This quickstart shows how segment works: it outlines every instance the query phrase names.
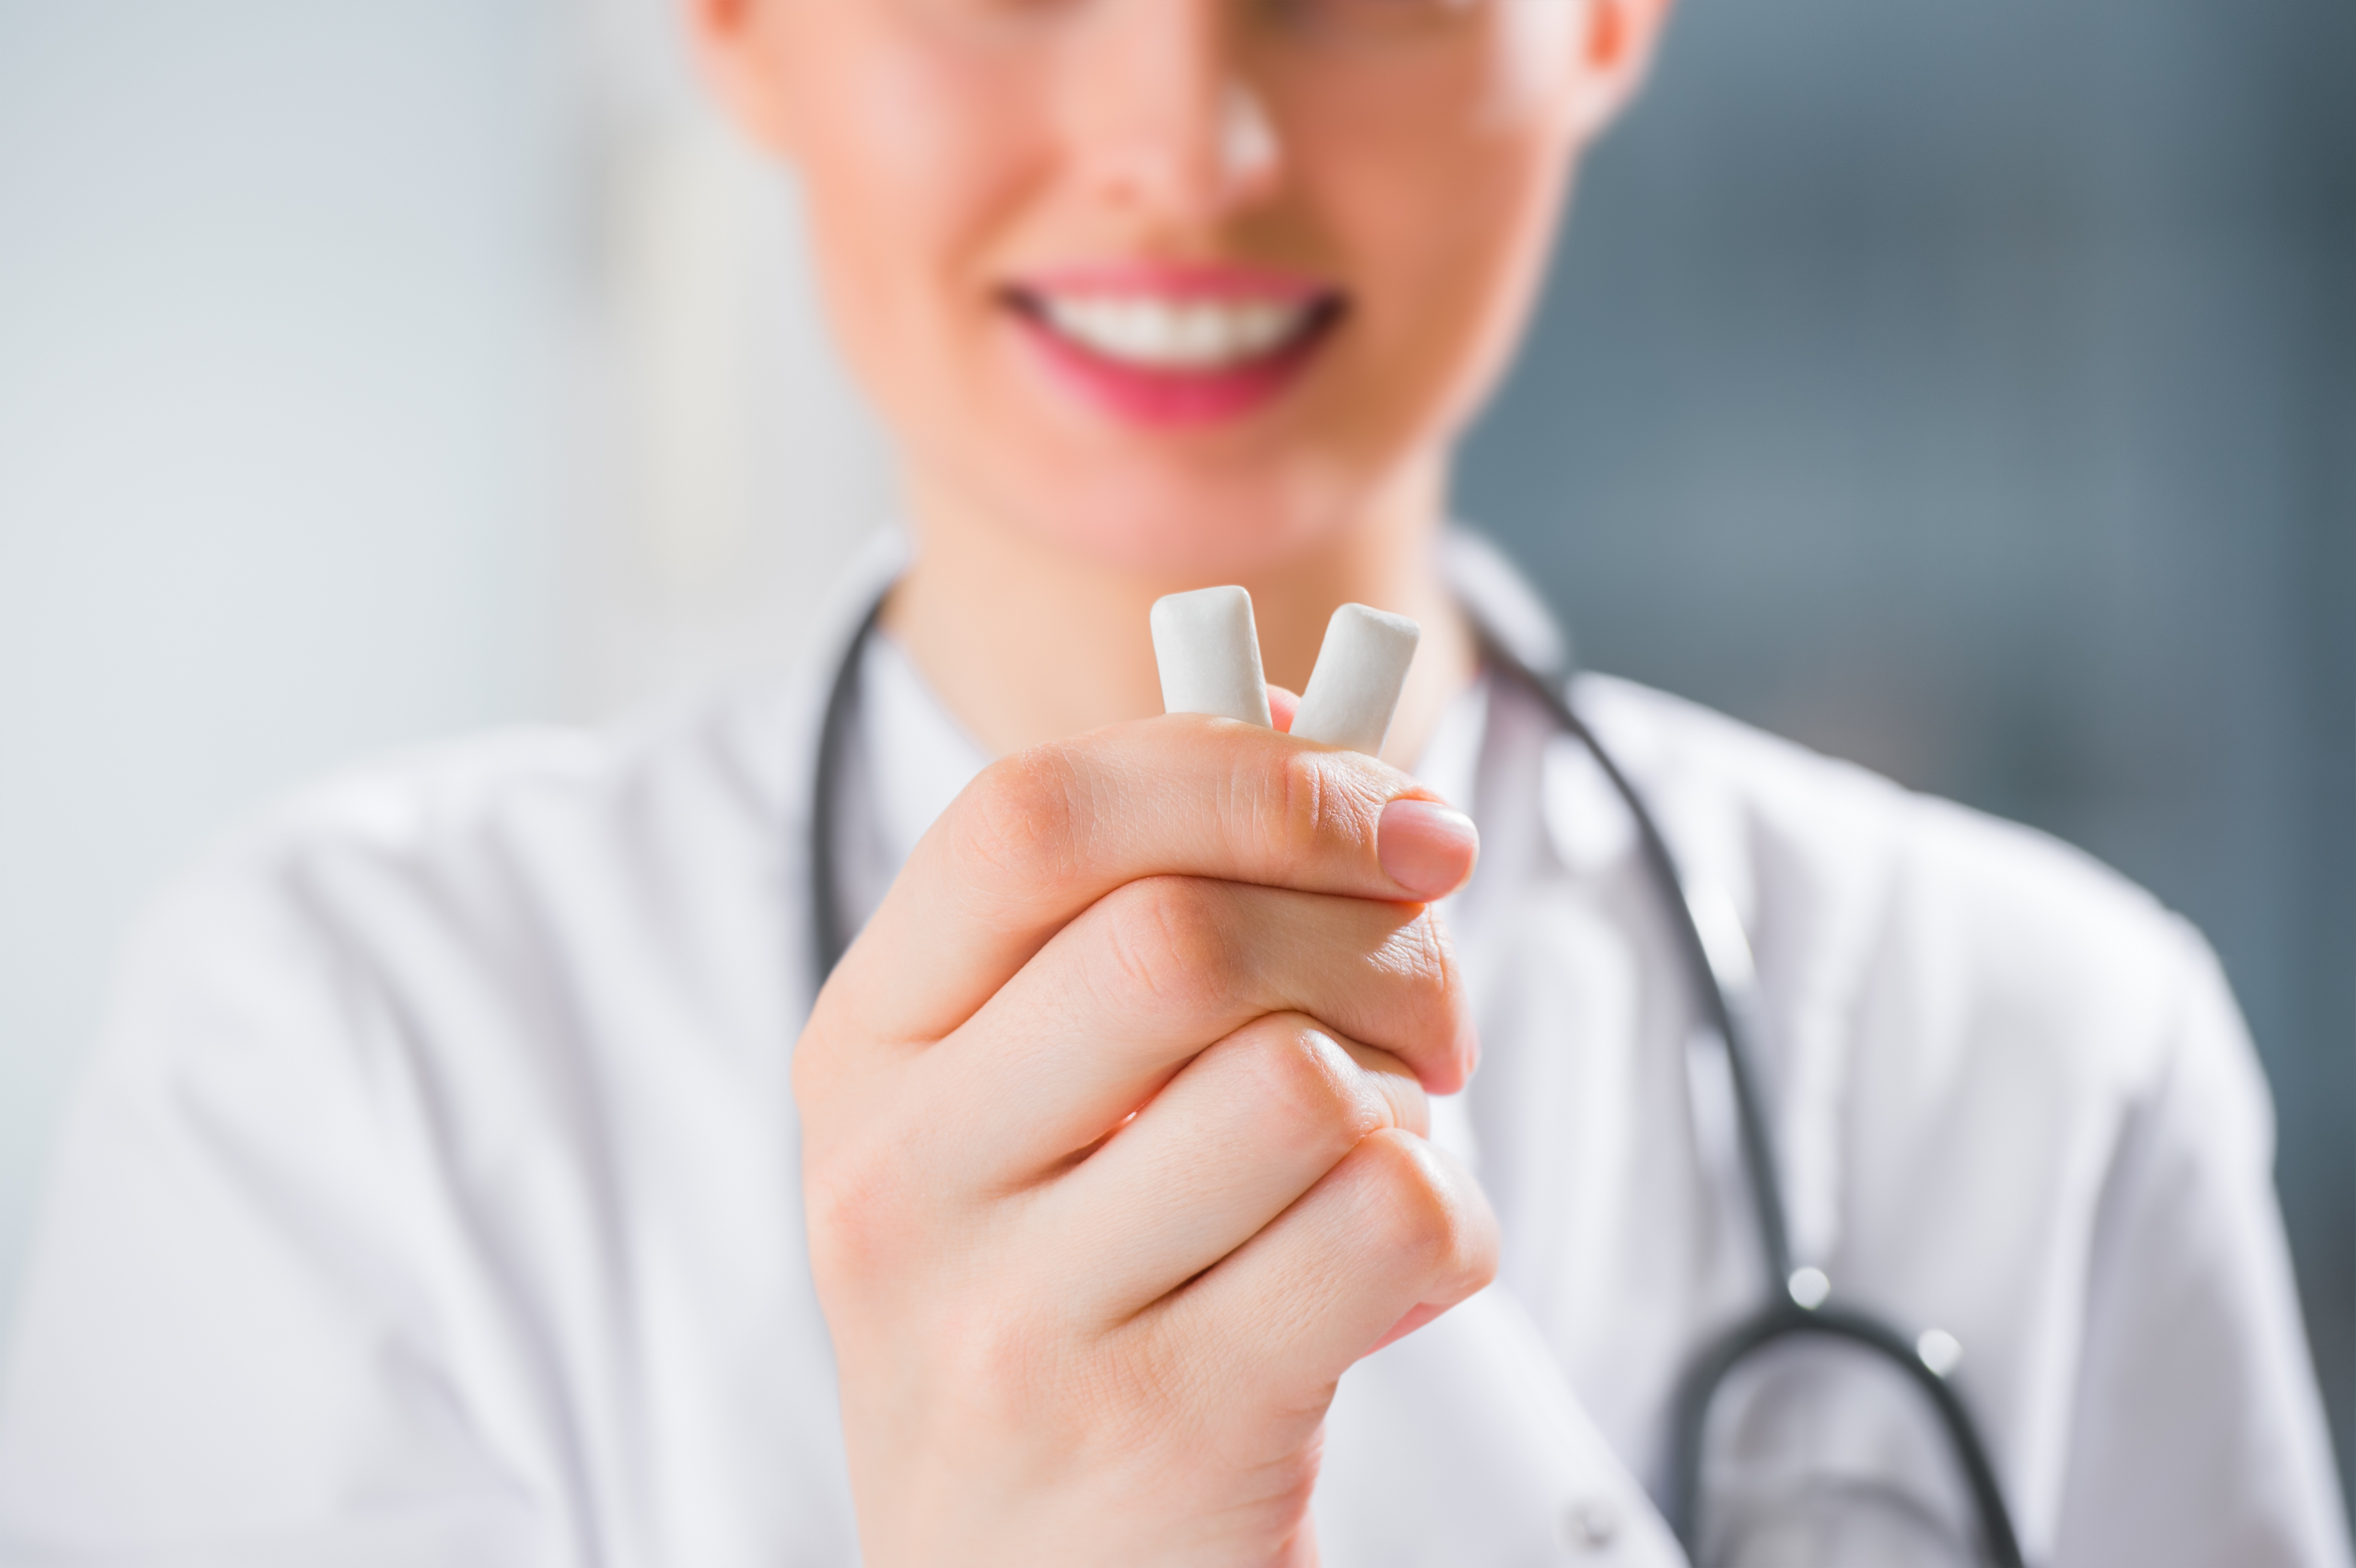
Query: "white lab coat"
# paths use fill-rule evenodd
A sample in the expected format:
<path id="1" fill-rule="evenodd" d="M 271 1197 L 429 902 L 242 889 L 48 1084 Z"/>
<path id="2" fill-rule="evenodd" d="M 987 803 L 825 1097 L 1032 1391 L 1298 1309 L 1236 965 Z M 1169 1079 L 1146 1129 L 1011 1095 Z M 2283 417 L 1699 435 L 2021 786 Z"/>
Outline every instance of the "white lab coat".
<path id="1" fill-rule="evenodd" d="M 162 1564 L 840 1565 L 858 1560 L 828 1340 L 805 1261 L 788 1053 L 809 1000 L 804 843 L 817 709 L 837 642 L 800 677 L 751 686 L 657 725 L 483 740 L 319 789 L 230 845 L 164 901 L 134 948 L 98 1067 L 69 1130 L 0 1394 L 0 1561 Z M 1687 869 L 1733 901 L 1755 944 L 1768 1026 L 1768 1081 L 1799 1250 L 1850 1300 L 1961 1340 L 1957 1383 L 1983 1422 L 2032 1562 L 2058 1565 L 2345 1563 L 2348 1549 L 2270 1185 L 2270 1109 L 2233 1001 L 2199 936 L 2137 891 L 2059 844 L 1888 784 L 1655 692 L 1590 676 L 1577 700 L 1657 808 Z M 1472 1156 L 1505 1227 L 1500 1284 L 1344 1380 L 1315 1506 L 1333 1568 L 1680 1562 L 1655 1510 L 1668 1392 L 1685 1356 L 1763 1288 L 1695 1036 L 1697 1003 L 1621 812 L 1589 758 L 1522 698 L 1475 689 L 1447 716 L 1426 772 L 1482 822 L 1482 870 L 1450 912 L 1481 1014 L 1485 1064 L 1437 1133 Z M 888 643 L 869 650 L 846 859 L 869 903 L 917 831 L 980 762 Z M 1460 542 L 1459 578 L 1513 636 L 1547 635 L 1508 573 Z M 1784 1443 L 1841 1443 L 1830 1420 L 1782 1424 Z"/>

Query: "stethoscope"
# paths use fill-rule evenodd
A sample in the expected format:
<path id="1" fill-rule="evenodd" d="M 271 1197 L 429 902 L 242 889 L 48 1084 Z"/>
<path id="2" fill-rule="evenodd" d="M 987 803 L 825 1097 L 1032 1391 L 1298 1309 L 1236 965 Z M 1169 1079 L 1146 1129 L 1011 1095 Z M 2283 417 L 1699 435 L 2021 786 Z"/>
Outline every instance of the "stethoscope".
<path id="1" fill-rule="evenodd" d="M 1996 1568 L 2023 1568 L 2011 1520 L 1976 1424 L 1924 1345 L 1875 1315 L 1829 1299 L 1829 1283 L 1820 1269 L 1794 1264 L 1776 1158 L 1762 1105 L 1751 1041 L 1757 1012 L 1751 953 L 1738 923 L 1697 901 L 1642 795 L 1569 702 L 1569 671 L 1543 674 L 1520 657 L 1467 605 L 1484 666 L 1493 675 L 1524 690 L 1591 754 L 1633 821 L 1647 870 L 1669 911 L 1702 1010 L 1723 1052 L 1734 1108 L 1735 1133 L 1754 1226 L 1771 1285 L 1763 1304 L 1702 1348 L 1681 1373 L 1674 1398 L 1665 1515 L 1689 1555 L 1700 1563 L 1707 1520 L 1702 1506 L 1705 1450 L 1713 1404 L 1736 1374 L 1770 1349 L 1812 1339 L 1846 1344 L 1903 1375 L 1935 1414 L 1967 1493 L 1983 1559 Z M 879 595 L 851 636 L 828 688 L 815 762 L 808 855 L 812 964 L 819 982 L 831 973 L 855 934 L 845 921 L 836 853 L 841 813 L 842 766 L 865 648 L 880 620 L 887 595 Z"/>

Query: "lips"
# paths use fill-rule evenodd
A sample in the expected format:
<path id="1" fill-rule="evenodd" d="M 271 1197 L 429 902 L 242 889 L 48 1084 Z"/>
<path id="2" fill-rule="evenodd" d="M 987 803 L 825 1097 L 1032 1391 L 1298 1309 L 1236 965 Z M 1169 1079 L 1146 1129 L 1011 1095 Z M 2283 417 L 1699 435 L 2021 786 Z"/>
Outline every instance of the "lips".
<path id="1" fill-rule="evenodd" d="M 1294 382 L 1323 346 L 1345 312 L 1340 291 L 1287 275 L 1241 270 L 1154 268 L 1103 270 L 1029 280 L 1005 292 L 1004 301 L 1023 336 L 1063 381 L 1105 411 L 1130 421 L 1151 424 L 1199 423 L 1238 418 L 1272 401 Z"/>

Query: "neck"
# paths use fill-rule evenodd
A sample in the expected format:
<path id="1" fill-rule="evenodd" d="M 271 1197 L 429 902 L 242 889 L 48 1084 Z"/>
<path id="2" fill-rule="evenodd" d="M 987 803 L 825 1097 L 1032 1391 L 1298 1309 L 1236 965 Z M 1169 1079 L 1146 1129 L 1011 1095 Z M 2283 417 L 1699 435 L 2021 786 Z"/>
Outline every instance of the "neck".
<path id="1" fill-rule="evenodd" d="M 894 592 L 884 620 L 952 714 L 989 750 L 1001 754 L 1161 711 L 1160 689 L 1147 621 L 1151 602 L 1164 593 L 1209 585 L 1208 581 L 1127 570 L 1076 555 L 919 484 L 911 498 L 916 548 L 911 567 Z M 1251 593 L 1268 678 L 1298 692 L 1309 676 L 1333 610 L 1353 600 L 1408 615 L 1419 622 L 1424 635 L 1385 751 L 1386 759 L 1405 767 L 1419 756 L 1447 704 L 1474 673 L 1476 658 L 1469 628 L 1437 571 L 1434 544 L 1441 516 L 1437 472 L 1419 476 L 1331 542 L 1240 579 Z"/>

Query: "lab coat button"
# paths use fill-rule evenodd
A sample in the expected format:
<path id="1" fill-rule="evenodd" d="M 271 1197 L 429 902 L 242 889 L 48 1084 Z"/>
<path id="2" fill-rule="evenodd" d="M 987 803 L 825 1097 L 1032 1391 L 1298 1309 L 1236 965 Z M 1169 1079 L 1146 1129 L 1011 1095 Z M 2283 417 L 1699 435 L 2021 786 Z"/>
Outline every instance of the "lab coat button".
<path id="1" fill-rule="evenodd" d="M 1579 1499 L 1565 1509 L 1561 1518 L 1561 1532 L 1566 1546 L 1575 1553 L 1598 1553 L 1610 1549 L 1621 1531 L 1620 1510 L 1607 1499 L 1599 1497 Z"/>

